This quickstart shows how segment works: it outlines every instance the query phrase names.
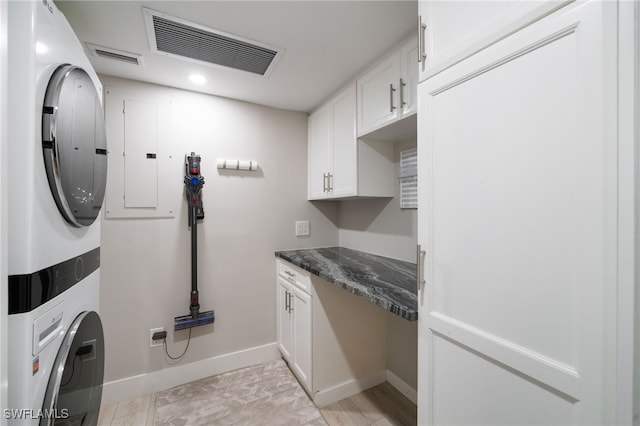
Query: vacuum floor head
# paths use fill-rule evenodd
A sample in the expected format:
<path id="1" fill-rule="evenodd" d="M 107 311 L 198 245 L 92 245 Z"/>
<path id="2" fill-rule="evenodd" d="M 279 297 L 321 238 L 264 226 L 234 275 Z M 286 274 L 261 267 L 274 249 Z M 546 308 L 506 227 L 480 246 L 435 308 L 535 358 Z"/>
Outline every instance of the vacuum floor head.
<path id="1" fill-rule="evenodd" d="M 201 312 L 196 316 L 188 315 L 176 317 L 174 319 L 174 330 L 176 331 L 214 323 L 215 318 L 214 311 L 212 310 L 210 311 Z"/>

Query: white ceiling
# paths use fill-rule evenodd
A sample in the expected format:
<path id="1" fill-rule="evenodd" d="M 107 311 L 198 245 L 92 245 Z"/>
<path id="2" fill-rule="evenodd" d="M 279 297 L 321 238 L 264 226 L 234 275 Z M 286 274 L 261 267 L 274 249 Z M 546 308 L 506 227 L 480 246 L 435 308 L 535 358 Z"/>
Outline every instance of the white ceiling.
<path id="1" fill-rule="evenodd" d="M 401 0 L 389 1 L 268 1 L 93 1 L 56 1 L 58 8 L 64 13 L 82 43 L 89 43 L 142 55 L 143 65 L 139 66 L 93 56 L 87 52 L 90 60 L 98 73 L 213 94 L 279 108 L 310 112 L 332 93 L 351 80 L 367 66 L 410 35 L 416 25 L 417 15 L 417 2 Z M 143 7 L 148 8 L 207 27 L 283 48 L 285 53 L 267 78 L 178 59 L 151 52 L 143 16 Z M 189 74 L 202 74 L 207 80 L 206 84 L 198 85 L 188 79 Z"/>

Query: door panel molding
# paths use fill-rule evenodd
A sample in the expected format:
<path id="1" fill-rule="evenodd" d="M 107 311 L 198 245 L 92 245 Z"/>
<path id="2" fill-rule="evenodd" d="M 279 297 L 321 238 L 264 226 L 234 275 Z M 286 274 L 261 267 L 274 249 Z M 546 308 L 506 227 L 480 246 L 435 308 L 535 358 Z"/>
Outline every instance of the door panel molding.
<path id="1" fill-rule="evenodd" d="M 437 312 L 431 312 L 427 321 L 430 330 L 448 340 L 466 347 L 480 354 L 486 355 L 488 360 L 494 360 L 498 363 L 550 386 L 565 395 L 565 399 L 575 402 L 581 400 L 579 381 L 581 376 L 574 367 L 502 338 L 463 322 Z M 540 372 L 539 363 L 541 363 L 550 368 Z"/>

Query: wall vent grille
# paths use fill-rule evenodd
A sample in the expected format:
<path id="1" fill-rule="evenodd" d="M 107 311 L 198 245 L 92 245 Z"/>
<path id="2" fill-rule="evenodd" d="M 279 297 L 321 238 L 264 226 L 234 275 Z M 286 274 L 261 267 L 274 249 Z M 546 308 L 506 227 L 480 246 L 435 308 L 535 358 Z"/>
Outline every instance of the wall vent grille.
<path id="1" fill-rule="evenodd" d="M 129 52 L 122 51 L 110 48 L 95 45 L 88 43 L 85 44 L 92 55 L 103 58 L 128 63 L 134 65 L 142 65 L 142 59 L 141 55 L 134 54 Z"/>
<path id="2" fill-rule="evenodd" d="M 145 15 L 151 48 L 158 52 L 186 59 L 243 71 L 263 76 L 268 75 L 277 58 L 282 53 L 280 49 L 230 34 L 211 29 L 147 9 L 145 9 Z"/>
<path id="3" fill-rule="evenodd" d="M 400 203 L 402 209 L 418 209 L 418 179 L 417 175 L 418 171 L 417 154 L 417 148 L 400 151 L 400 171 L 399 175 L 400 183 Z"/>

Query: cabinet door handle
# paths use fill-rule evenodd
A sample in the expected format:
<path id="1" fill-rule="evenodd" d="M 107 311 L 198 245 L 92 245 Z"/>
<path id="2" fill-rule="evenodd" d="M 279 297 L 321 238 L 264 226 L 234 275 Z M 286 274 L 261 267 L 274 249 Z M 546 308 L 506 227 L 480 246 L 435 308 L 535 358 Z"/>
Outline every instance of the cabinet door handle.
<path id="1" fill-rule="evenodd" d="M 423 24 L 421 16 L 419 14 L 418 19 L 418 63 L 422 62 L 427 58 L 425 46 L 425 40 L 426 24 Z"/>
<path id="2" fill-rule="evenodd" d="M 284 293 L 285 301 L 285 309 L 288 313 L 289 311 L 289 301 L 288 292 L 289 291 L 285 290 L 285 295 Z"/>
<path id="3" fill-rule="evenodd" d="M 333 191 L 333 177 L 332 173 L 328 173 L 328 191 Z"/>
<path id="4" fill-rule="evenodd" d="M 404 87 L 406 87 L 406 83 L 403 80 L 403 78 L 400 78 L 400 107 L 403 108 L 407 103 L 404 98 Z"/>
<path id="5" fill-rule="evenodd" d="M 288 294 L 289 298 L 289 313 L 292 313 L 294 309 L 293 308 L 293 304 L 291 299 L 293 298 L 293 294 L 291 293 Z"/>
<path id="6" fill-rule="evenodd" d="M 393 112 L 396 108 L 393 103 L 394 93 L 397 90 L 395 89 L 394 89 L 393 85 L 391 82 L 389 91 L 390 93 L 390 112 L 393 113 Z"/>
<path id="7" fill-rule="evenodd" d="M 323 173 L 323 192 L 327 192 L 327 177 L 326 173 Z"/>
<path id="8" fill-rule="evenodd" d="M 417 288 L 418 292 L 421 290 L 425 282 L 424 275 L 424 263 L 426 255 L 425 251 L 421 249 L 421 245 L 419 243 L 417 246 Z"/>

